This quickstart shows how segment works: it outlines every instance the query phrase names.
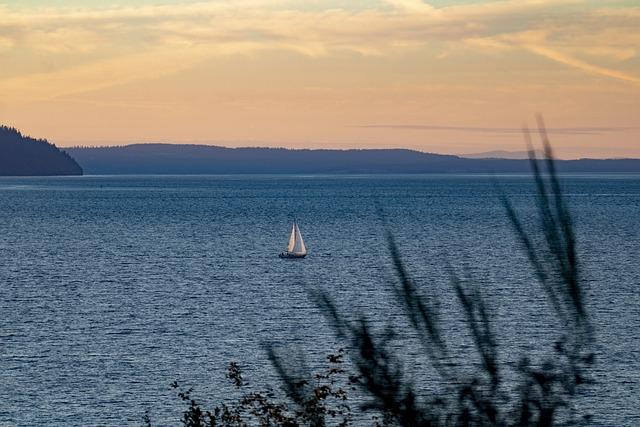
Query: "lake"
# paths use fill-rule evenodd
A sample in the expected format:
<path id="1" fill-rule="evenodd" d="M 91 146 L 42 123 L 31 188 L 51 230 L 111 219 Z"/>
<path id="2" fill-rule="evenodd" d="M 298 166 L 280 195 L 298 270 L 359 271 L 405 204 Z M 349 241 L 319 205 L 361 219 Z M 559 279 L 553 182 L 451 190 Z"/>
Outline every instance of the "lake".
<path id="1" fill-rule="evenodd" d="M 520 353 L 538 354 L 552 338 L 555 319 L 510 228 L 498 195 L 505 193 L 528 222 L 535 220 L 534 188 L 528 176 L 441 175 L 389 176 L 99 176 L 40 178 L 0 178 L 0 425 L 139 425 L 146 409 L 158 425 L 177 425 L 181 407 L 169 385 L 174 379 L 196 387 L 196 396 L 211 402 L 226 396 L 225 364 L 237 360 L 256 386 L 276 381 L 262 346 L 270 342 L 314 366 L 340 345 L 309 295 L 309 289 L 325 289 L 349 316 L 365 315 L 377 326 L 397 317 L 397 303 L 389 289 L 393 278 L 384 230 L 394 234 L 410 273 L 424 292 L 437 298 L 448 338 L 463 350 L 469 348 L 445 264 L 474 278 L 490 304 L 504 357 L 516 360 Z M 564 175 L 565 193 L 575 218 L 580 254 L 585 273 L 589 311 L 596 329 L 595 383 L 583 403 L 594 409 L 597 425 L 631 426 L 640 424 L 637 396 L 640 392 L 640 261 L 640 175 Z M 309 254 L 305 260 L 282 260 L 276 256 L 286 247 L 293 218 L 298 220 Z M 423 359 L 421 349 L 407 342 L 405 355 L 418 367 Z"/>

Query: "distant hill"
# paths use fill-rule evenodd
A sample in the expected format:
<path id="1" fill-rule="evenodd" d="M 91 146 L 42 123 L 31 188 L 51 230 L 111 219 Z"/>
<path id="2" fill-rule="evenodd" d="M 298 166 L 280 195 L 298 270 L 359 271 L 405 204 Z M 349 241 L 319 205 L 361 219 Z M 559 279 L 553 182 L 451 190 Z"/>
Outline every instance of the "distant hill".
<path id="1" fill-rule="evenodd" d="M 228 148 L 216 146 L 171 144 L 134 144 L 120 147 L 87 147 L 71 148 L 67 150 L 83 167 L 86 173 L 93 174 L 241 174 L 245 173 L 268 174 L 325 174 L 390 173 L 518 173 L 529 172 L 529 160 L 489 159 L 470 159 L 457 156 L 433 154 L 404 149 L 322 150 L 301 149 L 297 150 L 278 148 Z M 563 172 L 629 172 L 640 173 L 640 159 L 601 160 L 583 159 L 558 162 L 558 169 Z"/>
<path id="2" fill-rule="evenodd" d="M 508 151 L 499 150 L 495 151 L 491 151 L 478 153 L 465 154 L 461 154 L 460 157 L 466 158 L 477 159 L 483 158 L 506 159 L 528 159 L 529 155 L 528 151 Z M 535 155 L 541 159 L 544 155 L 542 151 L 536 150 Z"/>
<path id="3" fill-rule="evenodd" d="M 23 135 L 16 129 L 0 125 L 0 176 L 40 176 L 63 175 L 82 175 L 83 170 L 75 160 L 65 152 L 60 150 L 54 145 L 45 140 L 31 138 Z"/>

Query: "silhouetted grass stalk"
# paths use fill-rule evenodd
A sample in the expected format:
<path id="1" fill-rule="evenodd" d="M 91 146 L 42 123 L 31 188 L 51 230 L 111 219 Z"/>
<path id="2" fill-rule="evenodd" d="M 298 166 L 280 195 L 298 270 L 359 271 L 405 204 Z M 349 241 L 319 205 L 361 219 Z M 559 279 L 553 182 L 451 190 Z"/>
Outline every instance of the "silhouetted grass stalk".
<path id="1" fill-rule="evenodd" d="M 590 415 L 576 413 L 575 402 L 588 377 L 588 370 L 594 361 L 591 349 L 593 333 L 584 302 L 573 221 L 565 201 L 542 118 L 538 116 L 538 130 L 544 149 L 545 159 L 537 160 L 528 128 L 524 130 L 536 190 L 537 212 L 542 241 L 527 229 L 508 197 L 501 197 L 507 216 L 544 292 L 559 320 L 558 337 L 548 355 L 536 363 L 523 356 L 518 363 L 518 388 L 505 387 L 504 373 L 509 367 L 499 361 L 497 340 L 489 310 L 478 289 L 459 278 L 452 267 L 447 269 L 479 361 L 477 369 L 470 373 L 450 362 L 453 349 L 447 340 L 435 306 L 411 279 L 393 236 L 388 232 L 387 242 L 397 281 L 392 288 L 395 296 L 435 371 L 446 386 L 425 396 L 426 392 L 406 377 L 398 356 L 388 346 L 396 335 L 393 329 L 375 333 L 364 316 L 352 322 L 342 314 L 327 292 L 313 291 L 312 296 L 325 315 L 338 338 L 346 342 L 350 361 L 356 372 L 350 375 L 343 364 L 344 351 L 329 356 L 327 370 L 305 379 L 296 374 L 296 363 L 278 356 L 271 346 L 267 346 L 268 356 L 283 382 L 285 395 L 277 398 L 268 393 L 245 392 L 235 406 L 220 405 L 212 411 L 204 411 L 191 397 L 191 389 L 178 394 L 189 405 L 181 422 L 189 427 L 263 425 L 301 426 L 352 425 L 356 418 L 353 411 L 370 414 L 371 424 L 410 426 L 541 426 L 586 424 L 591 420 Z M 349 403 L 349 392 L 358 387 L 367 398 L 367 402 L 354 408 Z M 237 365 L 230 364 L 229 377 L 240 391 L 246 386 Z M 546 175 L 541 168 L 541 164 L 546 167 Z"/>

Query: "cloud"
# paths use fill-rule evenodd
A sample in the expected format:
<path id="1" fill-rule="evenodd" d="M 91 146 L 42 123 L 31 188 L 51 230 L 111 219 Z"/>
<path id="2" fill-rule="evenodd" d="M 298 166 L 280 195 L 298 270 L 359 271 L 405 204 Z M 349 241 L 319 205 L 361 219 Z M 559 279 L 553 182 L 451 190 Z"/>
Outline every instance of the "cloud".
<path id="1" fill-rule="evenodd" d="M 209 52 L 196 48 L 190 48 L 177 51 L 149 51 L 144 53 L 124 56 L 94 62 L 53 72 L 33 74 L 0 80 L 0 91 L 5 101 L 40 101 L 68 95 L 98 90 L 139 80 L 156 78 L 177 73 L 182 70 L 189 68 L 207 56 Z"/>
<path id="2" fill-rule="evenodd" d="M 525 48 L 539 55 L 588 73 L 603 76 L 628 82 L 640 85 L 640 78 L 617 70 L 591 64 L 581 60 L 543 46 L 531 45 L 524 45 Z"/>
<path id="3" fill-rule="evenodd" d="M 10 38 L 0 36 L 0 53 L 7 51 L 11 49 L 12 49 L 15 44 Z"/>
<path id="4" fill-rule="evenodd" d="M 582 45 L 576 42 L 575 35 L 570 36 L 570 41 L 565 40 L 550 28 L 526 31 L 499 35 L 494 37 L 478 38 L 472 38 L 465 40 L 466 44 L 490 52 L 503 52 L 511 50 L 524 50 L 589 74 L 601 76 L 640 85 L 640 77 L 608 67 L 595 65 L 566 52 L 567 51 L 601 57 L 605 57 L 619 61 L 627 60 L 636 57 L 636 51 L 633 44 L 637 35 L 632 32 L 630 36 L 620 35 L 616 37 L 617 43 L 624 43 L 625 39 L 630 44 L 623 47 L 593 44 Z M 595 42 L 592 37 L 587 37 L 587 42 Z"/>
<path id="5" fill-rule="evenodd" d="M 401 10 L 405 12 L 416 13 L 437 13 L 437 9 L 421 0 L 386 0 L 386 4 L 387 3 L 397 9 Z"/>
<path id="6" fill-rule="evenodd" d="M 386 129 L 411 130 L 438 131 L 447 131 L 491 134 L 522 134 L 522 128 L 490 127 L 445 126 L 443 125 L 428 125 L 406 124 L 369 124 L 355 126 L 361 128 Z M 624 131 L 630 129 L 621 127 L 564 127 L 560 128 L 547 128 L 546 131 L 551 134 L 566 135 L 600 135 L 604 134 Z"/>
<path id="7" fill-rule="evenodd" d="M 24 42 L 32 49 L 56 54 L 73 53 L 78 53 L 85 54 L 96 50 L 104 41 L 99 33 L 82 28 L 75 28 L 71 27 L 67 28 L 54 29 L 49 31 L 35 30 L 26 34 Z"/>
<path id="8" fill-rule="evenodd" d="M 640 16 L 640 8 L 594 8 L 579 0 L 513 0 L 459 5 L 437 8 L 421 0 L 385 0 L 357 10 L 347 1 L 343 7 L 311 10 L 303 0 L 237 0 L 140 6 L 87 8 L 36 8 L 0 6 L 0 53 L 18 51 L 22 57 L 31 57 L 31 63 L 58 64 L 55 71 L 33 70 L 18 77 L 0 80 L 0 87 L 17 96 L 19 92 L 11 87 L 26 89 L 24 95 L 15 99 L 27 101 L 106 87 L 146 78 L 180 72 L 213 56 L 245 54 L 270 50 L 282 50 L 317 57 L 338 52 L 349 52 L 359 55 L 393 56 L 402 53 L 425 54 L 421 49 L 426 46 L 436 51 L 432 60 L 445 60 L 457 52 L 468 49 L 499 56 L 506 61 L 513 52 L 526 51 L 565 65 L 581 72 L 638 85 L 640 78 L 631 73 L 617 70 L 618 62 L 636 58 L 640 38 L 636 17 Z M 54 89 L 50 86 L 65 84 L 70 87 Z M 160 67 L 148 73 L 150 66 Z M 596 57 L 598 65 L 591 63 Z"/>
<path id="9" fill-rule="evenodd" d="M 97 9 L 5 9 L 0 15 L 0 28 L 8 29 L 20 40 L 22 33 L 41 32 L 52 35 L 59 34 L 58 40 L 71 45 L 82 40 L 70 30 L 103 33 L 113 46 L 134 38 L 152 45 L 161 42 L 167 33 L 192 42 L 224 43 L 257 42 L 267 45 L 277 39 L 290 41 L 287 45 L 322 46 L 326 52 L 335 49 L 351 49 L 358 51 L 392 52 L 398 46 L 414 46 L 436 41 L 457 41 L 520 32 L 543 24 L 560 28 L 571 17 L 570 13 L 562 13 L 550 20 L 544 17 L 562 5 L 573 4 L 577 1 L 557 1 L 531 0 L 501 1 L 436 8 L 420 0 L 390 0 L 368 9 L 352 10 L 346 7 L 311 11 L 303 7 L 304 2 L 252 1 L 211 2 Z M 383 8 L 382 4 L 391 5 L 391 10 Z M 610 21 L 624 18 L 606 17 Z M 65 41 L 63 35 L 66 30 L 68 35 Z M 27 39 L 24 47 L 30 47 Z"/>

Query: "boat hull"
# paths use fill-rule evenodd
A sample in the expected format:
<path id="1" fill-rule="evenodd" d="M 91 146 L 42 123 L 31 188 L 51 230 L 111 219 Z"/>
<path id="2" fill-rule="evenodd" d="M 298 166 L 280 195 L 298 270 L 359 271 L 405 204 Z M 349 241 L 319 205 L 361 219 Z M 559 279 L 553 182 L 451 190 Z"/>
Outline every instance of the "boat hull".
<path id="1" fill-rule="evenodd" d="M 283 252 L 279 254 L 280 259 L 281 258 L 290 259 L 301 259 L 306 257 L 306 253 L 302 254 L 298 254 L 289 252 Z"/>

